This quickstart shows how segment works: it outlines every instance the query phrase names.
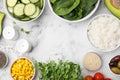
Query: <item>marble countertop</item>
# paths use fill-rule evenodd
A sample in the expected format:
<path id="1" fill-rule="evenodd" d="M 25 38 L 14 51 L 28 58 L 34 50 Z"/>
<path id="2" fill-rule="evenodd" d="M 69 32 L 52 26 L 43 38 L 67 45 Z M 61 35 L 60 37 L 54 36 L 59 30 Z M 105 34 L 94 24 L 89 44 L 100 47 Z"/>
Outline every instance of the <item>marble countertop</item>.
<path id="1" fill-rule="evenodd" d="M 88 52 L 94 52 L 98 53 L 101 57 L 103 61 L 102 66 L 98 71 L 101 72 L 107 77 L 113 78 L 111 79 L 114 80 L 119 80 L 120 78 L 120 76 L 118 75 L 113 74 L 110 70 L 108 64 L 111 58 L 116 55 L 120 54 L 120 48 L 114 51 L 105 53 L 97 51 L 97 50 L 92 47 L 87 38 L 86 32 L 88 23 L 91 18 L 99 14 L 111 14 L 106 8 L 104 4 L 103 0 L 102 1 L 98 9 L 95 14 L 88 19 L 82 22 L 74 23 L 68 23 L 61 20 L 52 14 L 48 5 L 47 0 L 45 0 L 46 2 L 46 6 L 44 11 L 41 17 L 40 17 L 36 20 L 28 24 L 29 23 L 20 23 L 16 22 L 16 24 L 13 24 L 14 22 L 7 14 L 3 24 L 3 27 L 8 26 L 16 26 L 19 31 L 19 38 L 16 40 L 6 40 L 2 37 L 1 36 L 0 43 L 0 50 L 1 50 L 5 51 L 9 58 L 9 62 L 7 66 L 4 70 L 0 70 L 0 80 L 12 80 L 9 73 L 10 67 L 13 61 L 18 58 L 20 53 L 16 51 L 15 47 L 16 41 L 22 38 L 29 40 L 33 47 L 32 51 L 28 53 L 23 54 L 22 56 L 24 56 L 36 59 L 37 61 L 41 61 L 46 62 L 50 60 L 55 60 L 57 61 L 59 59 L 72 61 L 81 65 L 82 70 L 82 74 L 85 75 L 91 74 L 92 75 L 97 71 L 91 72 L 86 70 L 83 65 L 83 59 L 84 55 Z M 0 11 L 7 13 L 4 6 L 4 0 L 0 0 Z M 20 31 L 20 28 L 24 28 L 25 30 L 30 31 L 30 34 L 26 34 Z M 37 78 L 39 78 L 37 74 L 34 80 L 40 80 Z"/>

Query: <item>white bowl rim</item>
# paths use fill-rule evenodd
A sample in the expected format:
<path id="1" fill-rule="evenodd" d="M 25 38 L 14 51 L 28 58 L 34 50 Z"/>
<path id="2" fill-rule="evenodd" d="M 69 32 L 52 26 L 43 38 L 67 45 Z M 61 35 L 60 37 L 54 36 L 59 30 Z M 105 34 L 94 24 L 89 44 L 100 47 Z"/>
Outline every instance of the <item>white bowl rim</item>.
<path id="1" fill-rule="evenodd" d="M 30 59 L 26 57 L 20 57 L 13 61 L 12 65 L 11 63 L 10 72 L 10 76 L 11 74 L 11 69 L 14 63 L 20 59 L 26 59 L 31 62 L 33 66 L 35 66 L 31 59 Z M 36 72 L 36 69 L 34 67 L 33 71 L 34 69 L 34 73 L 31 79 L 29 80 L 33 80 L 35 76 Z M 13 79 L 12 75 L 11 78 Z"/>
<path id="2" fill-rule="evenodd" d="M 111 14 L 103 13 L 105 14 L 101 13 L 103 14 L 99 14 L 92 18 L 88 23 L 87 30 L 86 29 L 87 37 L 89 42 L 92 46 L 92 47 L 101 52 L 110 52 L 115 50 L 120 47 L 120 43 L 117 43 L 119 44 L 115 47 L 111 49 L 106 50 L 102 50 L 94 46 L 95 45 L 91 43 L 93 42 L 91 42 L 88 34 L 88 30 L 90 29 L 90 26 L 89 26 L 94 19 L 95 21 L 95 19 L 100 17 L 103 16 L 108 16 L 113 18 L 119 22 L 120 24 L 120 20 Z"/>
<path id="3" fill-rule="evenodd" d="M 8 0 L 5 0 L 4 4 L 5 8 L 5 10 L 7 14 L 10 18 L 11 19 L 16 22 L 27 23 L 33 22 L 34 21 L 40 17 L 43 13 L 45 8 L 46 3 L 45 0 L 43 0 L 43 7 L 41 11 L 38 16 L 32 19 L 27 21 L 23 21 L 15 18 L 8 12 L 7 7 L 6 1 Z"/>
<path id="4" fill-rule="evenodd" d="M 75 20 L 71 21 L 63 18 L 59 16 L 54 12 L 50 2 L 50 0 L 48 0 L 48 4 L 52 13 L 57 17 L 62 20 L 66 22 L 70 23 L 74 22 L 72 23 L 81 22 L 88 19 L 89 18 L 95 13 L 98 8 L 100 4 L 100 1 L 102 0 L 98 0 L 96 4 L 94 9 L 86 16 L 78 20 Z"/>

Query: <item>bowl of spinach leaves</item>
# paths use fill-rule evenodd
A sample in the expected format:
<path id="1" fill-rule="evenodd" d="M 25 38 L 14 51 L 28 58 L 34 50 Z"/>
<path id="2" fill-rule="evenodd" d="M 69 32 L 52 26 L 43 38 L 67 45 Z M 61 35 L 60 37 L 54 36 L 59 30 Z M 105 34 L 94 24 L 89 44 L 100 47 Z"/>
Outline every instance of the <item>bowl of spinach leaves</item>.
<path id="1" fill-rule="evenodd" d="M 87 19 L 94 14 L 99 6 L 100 2 L 100 0 L 48 0 L 48 3 L 50 8 L 54 15 L 55 15 L 65 21 L 70 22 L 79 22 Z"/>

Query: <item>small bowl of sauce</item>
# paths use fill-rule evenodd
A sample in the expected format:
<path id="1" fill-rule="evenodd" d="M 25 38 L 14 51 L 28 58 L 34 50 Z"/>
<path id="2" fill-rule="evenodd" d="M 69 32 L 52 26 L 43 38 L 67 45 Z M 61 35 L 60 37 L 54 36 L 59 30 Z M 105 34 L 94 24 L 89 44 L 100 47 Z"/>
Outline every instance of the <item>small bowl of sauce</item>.
<path id="1" fill-rule="evenodd" d="M 6 54 L 1 51 L 0 52 L 0 69 L 4 68 L 7 64 L 8 62 L 8 56 L 7 58 Z"/>

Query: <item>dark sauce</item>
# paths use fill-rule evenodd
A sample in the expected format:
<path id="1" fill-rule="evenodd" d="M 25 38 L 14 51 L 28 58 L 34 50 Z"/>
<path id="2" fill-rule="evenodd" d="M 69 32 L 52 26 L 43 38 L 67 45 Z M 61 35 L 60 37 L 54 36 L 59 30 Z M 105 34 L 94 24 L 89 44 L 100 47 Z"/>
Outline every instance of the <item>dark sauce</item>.
<path id="1" fill-rule="evenodd" d="M 2 52 L 0 52 L 0 68 L 3 68 L 6 64 L 7 60 L 6 55 Z"/>

